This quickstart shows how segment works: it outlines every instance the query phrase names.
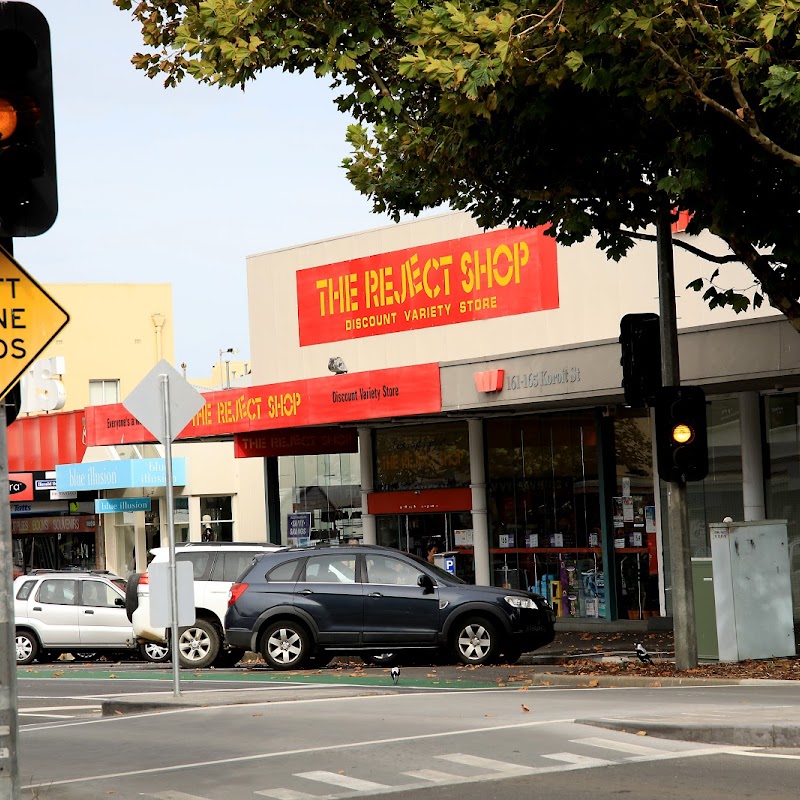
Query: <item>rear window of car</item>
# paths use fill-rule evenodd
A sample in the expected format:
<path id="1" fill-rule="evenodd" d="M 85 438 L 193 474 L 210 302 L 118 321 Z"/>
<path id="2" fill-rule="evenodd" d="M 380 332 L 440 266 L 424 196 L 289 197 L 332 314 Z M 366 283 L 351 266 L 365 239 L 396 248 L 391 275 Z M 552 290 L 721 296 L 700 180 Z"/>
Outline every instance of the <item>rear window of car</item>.
<path id="1" fill-rule="evenodd" d="M 293 582 L 301 564 L 301 560 L 297 559 L 291 561 L 285 562 L 277 566 L 266 574 L 266 580 L 269 582 Z"/>
<path id="2" fill-rule="evenodd" d="M 197 581 L 202 580 L 209 580 L 210 575 L 216 553 L 212 552 L 193 551 L 191 552 L 181 552 L 176 554 L 176 562 L 188 562 L 192 564 L 193 570 L 193 579 Z"/>
<path id="3" fill-rule="evenodd" d="M 218 555 L 211 577 L 211 581 L 235 582 L 238 578 L 250 565 L 255 557 L 261 553 L 261 551 L 234 551 L 232 552 L 223 552 Z"/>
<path id="4" fill-rule="evenodd" d="M 24 582 L 20 587 L 15 597 L 20 600 L 26 600 L 30 595 L 33 589 L 36 584 L 36 580 L 30 580 Z"/>

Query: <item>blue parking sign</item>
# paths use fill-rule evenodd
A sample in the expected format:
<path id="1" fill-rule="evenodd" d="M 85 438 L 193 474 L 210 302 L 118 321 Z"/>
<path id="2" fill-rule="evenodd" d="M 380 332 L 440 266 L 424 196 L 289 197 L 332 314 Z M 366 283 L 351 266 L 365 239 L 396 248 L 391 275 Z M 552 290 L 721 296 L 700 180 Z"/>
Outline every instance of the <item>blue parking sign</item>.
<path id="1" fill-rule="evenodd" d="M 455 575 L 455 556 L 448 556 L 443 559 L 443 569 L 449 573 Z"/>

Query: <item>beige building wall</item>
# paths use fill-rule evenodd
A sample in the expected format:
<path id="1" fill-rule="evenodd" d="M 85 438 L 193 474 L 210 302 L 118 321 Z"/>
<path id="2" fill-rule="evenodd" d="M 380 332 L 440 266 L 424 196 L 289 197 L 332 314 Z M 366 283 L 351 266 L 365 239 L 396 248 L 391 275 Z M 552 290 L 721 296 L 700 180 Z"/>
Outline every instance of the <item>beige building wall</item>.
<path id="1" fill-rule="evenodd" d="M 658 312 L 658 296 L 655 241 L 638 243 L 622 262 L 608 261 L 596 247 L 596 238 L 569 248 L 558 246 L 559 309 L 440 326 L 407 332 L 384 334 L 300 348 L 295 274 L 297 270 L 474 235 L 482 231 L 470 216 L 459 212 L 436 216 L 252 256 L 247 261 L 251 352 L 254 384 L 327 376 L 328 358 L 341 355 L 350 372 L 434 362 L 479 359 L 494 355 L 565 346 L 618 337 L 620 317 L 629 312 Z M 684 288 L 693 278 L 712 275 L 716 265 L 675 247 L 675 263 L 678 325 L 682 328 L 776 315 L 769 306 L 737 316 L 732 310 L 709 310 L 701 294 Z M 742 289 L 753 285 L 752 275 L 739 265 L 726 264 L 721 272 L 725 285 Z M 717 254 L 725 252 L 722 242 L 707 234 L 690 238 L 684 233 L 674 236 Z"/>
<path id="2" fill-rule="evenodd" d="M 174 363 L 174 322 L 171 285 L 167 283 L 149 284 L 64 284 L 47 284 L 46 290 L 70 314 L 70 321 L 39 358 L 63 357 L 66 366 L 62 381 L 66 390 L 65 411 L 83 408 L 90 404 L 89 382 L 93 380 L 119 380 L 120 402 L 161 358 Z"/>

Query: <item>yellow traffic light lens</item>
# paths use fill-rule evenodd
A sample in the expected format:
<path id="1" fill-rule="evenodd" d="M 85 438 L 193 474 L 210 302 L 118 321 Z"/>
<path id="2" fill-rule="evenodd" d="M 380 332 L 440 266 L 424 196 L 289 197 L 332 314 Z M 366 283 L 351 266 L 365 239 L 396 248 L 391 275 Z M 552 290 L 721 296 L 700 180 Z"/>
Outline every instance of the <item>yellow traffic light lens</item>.
<path id="1" fill-rule="evenodd" d="M 694 438 L 694 430 L 688 425 L 680 423 L 675 426 L 672 431 L 672 439 L 679 444 L 685 444 L 691 442 Z"/>
<path id="2" fill-rule="evenodd" d="M 17 110 L 11 102 L 4 98 L 0 97 L 0 142 L 9 139 L 14 133 L 16 129 L 18 119 Z"/>

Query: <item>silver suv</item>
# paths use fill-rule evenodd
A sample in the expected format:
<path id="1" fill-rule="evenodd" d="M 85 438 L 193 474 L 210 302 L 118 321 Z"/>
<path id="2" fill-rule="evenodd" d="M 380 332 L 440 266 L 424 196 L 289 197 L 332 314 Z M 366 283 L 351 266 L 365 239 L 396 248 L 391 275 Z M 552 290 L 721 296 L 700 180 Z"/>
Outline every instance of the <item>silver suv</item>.
<path id="1" fill-rule="evenodd" d="M 70 653 L 79 660 L 87 660 L 102 654 L 140 655 L 150 661 L 162 661 L 169 657 L 168 649 L 155 643 L 139 646 L 125 612 L 125 580 L 105 571 L 69 571 L 37 570 L 14 579 L 14 588 L 16 663 L 22 666 L 36 660 L 43 663 L 55 661 L 62 653 Z"/>
<path id="2" fill-rule="evenodd" d="M 186 561 L 192 564 L 193 570 L 196 619 L 194 624 L 180 630 L 178 647 L 181 666 L 199 668 L 211 666 L 222 667 L 234 666 L 243 657 L 245 650 L 228 646 L 223 637 L 223 620 L 226 612 L 230 587 L 250 565 L 255 556 L 284 548 L 269 543 L 217 542 L 190 542 L 176 546 L 176 562 Z M 125 606 L 138 642 L 169 645 L 167 629 L 151 625 L 150 609 L 149 576 L 146 572 L 133 574 L 128 581 Z M 168 562 L 169 552 L 167 546 L 151 549 L 151 562 Z"/>

